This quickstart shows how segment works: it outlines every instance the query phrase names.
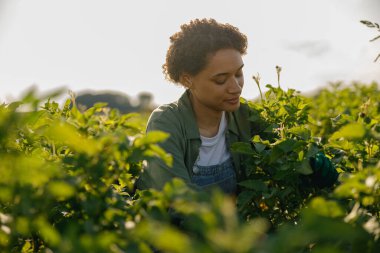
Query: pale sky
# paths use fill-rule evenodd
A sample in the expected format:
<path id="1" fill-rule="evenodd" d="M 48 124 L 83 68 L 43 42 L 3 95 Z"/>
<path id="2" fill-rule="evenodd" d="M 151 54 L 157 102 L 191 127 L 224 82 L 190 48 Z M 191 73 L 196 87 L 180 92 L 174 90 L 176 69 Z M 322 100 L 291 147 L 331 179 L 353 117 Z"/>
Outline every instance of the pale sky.
<path id="1" fill-rule="evenodd" d="M 240 31 L 246 34 L 249 42 L 248 53 L 244 58 L 245 87 L 242 95 L 247 98 L 258 97 L 258 90 L 251 77 L 258 72 L 262 78 L 262 85 L 269 83 L 277 86 L 275 66 L 282 66 L 281 87 L 292 88 L 305 92 L 309 92 L 326 85 L 328 82 L 341 80 L 347 83 L 357 80 L 366 83 L 377 81 L 380 85 L 380 61 L 373 63 L 374 59 L 380 52 L 380 41 L 368 42 L 377 35 L 375 30 L 362 25 L 359 21 L 364 19 L 380 23 L 380 0 L 237 0 L 233 1 L 219 0 L 193 0 L 189 1 L 173 0 L 142 0 L 136 1 L 118 0 L 0 0 L 0 102 L 6 102 L 19 97 L 22 92 L 34 83 L 42 92 L 63 86 L 76 92 L 86 89 L 99 90 L 116 90 L 134 96 L 143 91 L 152 93 L 156 104 L 167 103 L 177 99 L 185 89 L 165 81 L 161 67 L 164 61 L 170 35 L 178 31 L 181 24 L 195 18 L 213 18 L 222 23 L 226 22 L 238 27 Z"/>

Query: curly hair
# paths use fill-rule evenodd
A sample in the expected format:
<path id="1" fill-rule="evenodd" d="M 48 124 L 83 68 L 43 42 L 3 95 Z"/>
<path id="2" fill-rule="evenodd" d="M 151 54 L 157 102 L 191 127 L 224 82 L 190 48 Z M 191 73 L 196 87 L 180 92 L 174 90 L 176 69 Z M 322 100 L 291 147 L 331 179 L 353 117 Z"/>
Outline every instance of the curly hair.
<path id="1" fill-rule="evenodd" d="M 235 49 L 243 55 L 246 54 L 247 48 L 247 37 L 239 31 L 239 29 L 229 24 L 223 24 L 219 23 L 213 19 L 196 19 L 187 24 L 180 25 L 181 30 L 170 37 L 170 43 L 171 43 L 166 55 L 166 61 L 162 66 L 164 75 L 166 79 L 175 83 L 180 83 L 180 76 L 184 73 L 192 75 L 196 75 L 207 65 L 209 57 L 221 49 Z"/>

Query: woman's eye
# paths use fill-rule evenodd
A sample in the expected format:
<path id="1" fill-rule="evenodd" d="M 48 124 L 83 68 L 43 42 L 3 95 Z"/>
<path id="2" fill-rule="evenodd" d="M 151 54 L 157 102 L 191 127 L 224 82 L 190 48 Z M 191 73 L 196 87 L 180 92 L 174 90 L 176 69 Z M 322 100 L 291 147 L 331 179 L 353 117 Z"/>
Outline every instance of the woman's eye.
<path id="1" fill-rule="evenodd" d="M 226 79 L 222 79 L 220 80 L 214 80 L 215 83 L 221 85 L 225 83 L 226 81 Z"/>

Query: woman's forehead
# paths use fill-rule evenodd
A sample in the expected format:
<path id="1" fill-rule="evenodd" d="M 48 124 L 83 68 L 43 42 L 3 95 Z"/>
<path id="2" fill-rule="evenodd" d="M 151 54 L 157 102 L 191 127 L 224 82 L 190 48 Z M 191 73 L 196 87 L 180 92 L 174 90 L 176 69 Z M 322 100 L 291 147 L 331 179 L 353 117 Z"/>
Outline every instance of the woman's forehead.
<path id="1" fill-rule="evenodd" d="M 244 64 L 242 58 L 242 56 L 240 52 L 234 49 L 222 49 L 211 55 L 208 58 L 208 62 L 202 72 L 207 72 L 212 74 L 213 75 L 227 74 L 239 70 Z"/>

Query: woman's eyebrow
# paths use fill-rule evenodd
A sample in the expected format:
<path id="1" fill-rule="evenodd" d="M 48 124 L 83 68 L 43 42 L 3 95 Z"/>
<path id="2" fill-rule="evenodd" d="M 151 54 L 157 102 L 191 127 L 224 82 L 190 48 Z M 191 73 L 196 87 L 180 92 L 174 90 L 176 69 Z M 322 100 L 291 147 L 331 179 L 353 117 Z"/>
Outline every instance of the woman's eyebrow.
<path id="1" fill-rule="evenodd" d="M 213 77 L 212 75 L 212 78 L 226 75 L 231 74 L 227 72 L 222 72 L 224 73 L 219 73 L 214 75 Z M 244 64 L 243 64 L 235 71 L 237 71 L 241 70 L 244 66 Z"/>

